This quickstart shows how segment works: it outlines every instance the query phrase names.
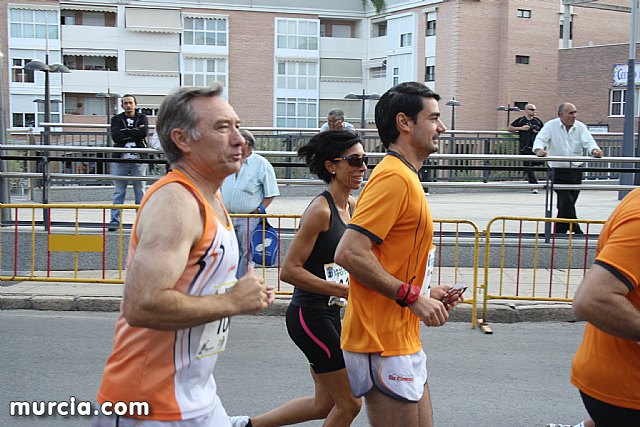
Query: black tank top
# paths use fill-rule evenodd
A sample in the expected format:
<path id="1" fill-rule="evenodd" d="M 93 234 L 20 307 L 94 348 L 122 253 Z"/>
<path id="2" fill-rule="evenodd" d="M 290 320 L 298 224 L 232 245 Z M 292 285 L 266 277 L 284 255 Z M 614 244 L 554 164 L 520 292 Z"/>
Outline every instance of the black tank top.
<path id="1" fill-rule="evenodd" d="M 336 249 L 339 242 L 347 227 L 340 217 L 334 201 L 330 193 L 326 191 L 318 195 L 325 197 L 329 205 L 331 213 L 330 220 L 330 226 L 328 230 L 319 234 L 313 249 L 310 255 L 303 265 L 305 269 L 321 279 L 326 279 L 325 276 L 324 264 L 333 263 Z M 329 296 L 306 291 L 295 286 L 291 303 L 303 307 L 328 307 Z M 338 306 L 331 307 L 340 310 Z"/>

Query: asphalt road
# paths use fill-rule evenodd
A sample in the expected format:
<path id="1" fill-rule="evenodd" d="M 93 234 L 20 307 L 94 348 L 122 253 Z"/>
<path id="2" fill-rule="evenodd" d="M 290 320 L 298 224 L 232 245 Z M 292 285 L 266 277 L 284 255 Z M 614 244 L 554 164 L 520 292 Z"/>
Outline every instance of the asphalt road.
<path id="1" fill-rule="evenodd" d="M 483 335 L 465 323 L 452 323 L 436 329 L 423 328 L 423 341 L 429 360 L 429 382 L 432 394 L 436 426 L 544 426 L 546 422 L 576 423 L 586 416 L 577 391 L 569 384 L 569 371 L 572 356 L 581 338 L 584 325 L 577 323 L 526 323 L 493 325 L 494 335 Z M 94 401 L 104 363 L 111 347 L 115 313 L 1 311 L 0 316 L 0 332 L 2 339 L 0 381 L 0 426 L 89 426 L 90 418 L 10 417 L 9 401 L 69 401 L 72 395 L 78 401 Z M 221 397 L 229 413 L 255 415 L 289 399 L 312 393 L 312 384 L 304 357 L 287 337 L 283 317 L 246 316 L 233 319 L 227 351 L 220 358 L 215 374 Z M 352 425 L 368 426 L 364 409 Z M 304 425 L 321 426 L 320 421 Z"/>

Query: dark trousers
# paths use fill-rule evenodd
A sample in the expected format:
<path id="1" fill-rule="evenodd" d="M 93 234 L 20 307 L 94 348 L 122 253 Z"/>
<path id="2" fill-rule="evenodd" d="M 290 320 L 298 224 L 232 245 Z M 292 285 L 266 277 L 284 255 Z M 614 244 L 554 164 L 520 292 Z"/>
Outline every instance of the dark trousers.
<path id="1" fill-rule="evenodd" d="M 577 190 L 555 190 L 557 197 L 558 218 L 577 219 L 575 204 L 581 191 Z M 579 169 L 565 168 L 555 168 L 553 184 L 581 184 L 582 178 L 582 171 Z M 570 224 L 566 223 L 556 223 L 556 233 L 566 233 L 569 229 Z M 573 231 L 577 233 L 581 232 L 579 224 L 573 224 Z"/>
<path id="2" fill-rule="evenodd" d="M 625 408 L 614 406 L 593 398 L 580 391 L 583 402 L 589 414 L 594 421 L 597 427 L 635 427 L 640 425 L 640 410 Z"/>
<path id="3" fill-rule="evenodd" d="M 534 169 L 524 169 L 524 175 L 530 184 L 539 184 L 536 178 Z M 520 154 L 525 155 L 533 155 L 532 147 L 520 145 L 519 150 L 520 150 Z M 540 164 L 539 162 L 523 161 L 523 166 L 528 167 L 539 166 Z"/>
<path id="4" fill-rule="evenodd" d="M 524 171 L 524 175 L 527 179 L 529 184 L 538 184 L 538 182 L 536 178 L 534 169 L 527 169 Z M 523 166 L 527 167 L 535 166 L 540 163 L 529 161 L 523 161 Z"/>

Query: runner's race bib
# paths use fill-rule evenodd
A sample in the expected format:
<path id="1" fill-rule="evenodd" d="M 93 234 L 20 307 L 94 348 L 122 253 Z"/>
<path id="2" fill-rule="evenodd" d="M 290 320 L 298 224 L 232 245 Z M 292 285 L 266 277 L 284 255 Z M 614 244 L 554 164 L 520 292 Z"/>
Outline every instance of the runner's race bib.
<path id="1" fill-rule="evenodd" d="M 209 357 L 221 353 L 225 351 L 229 331 L 230 321 L 230 317 L 225 317 L 216 321 L 206 324 L 199 342 L 198 350 L 196 356 L 199 359 Z M 234 281 L 224 283 L 215 288 L 214 294 L 225 294 L 238 280 L 232 280 Z"/>
<path id="2" fill-rule="evenodd" d="M 347 270 L 335 263 L 328 263 L 324 265 L 325 276 L 326 280 L 336 283 L 349 285 L 349 274 Z M 337 305 L 341 307 L 345 306 L 347 302 L 346 298 L 343 298 L 334 296 L 330 296 L 328 303 L 329 306 L 333 305 Z"/>
<path id="3" fill-rule="evenodd" d="M 429 251 L 427 262 L 427 266 L 425 274 L 422 285 L 420 294 L 428 296 L 430 295 L 430 286 L 433 274 L 435 262 L 435 258 L 436 246 L 432 245 Z"/>

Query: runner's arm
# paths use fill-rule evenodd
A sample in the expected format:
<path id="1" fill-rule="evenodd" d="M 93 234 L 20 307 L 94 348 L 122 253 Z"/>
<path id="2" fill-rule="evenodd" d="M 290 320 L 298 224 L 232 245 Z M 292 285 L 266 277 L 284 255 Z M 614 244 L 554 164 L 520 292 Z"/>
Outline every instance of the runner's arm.
<path id="1" fill-rule="evenodd" d="M 136 230 L 139 241 L 135 253 L 128 263 L 123 300 L 123 313 L 128 323 L 132 326 L 166 330 L 180 329 L 211 322 L 221 318 L 243 313 L 252 313 L 267 307 L 267 291 L 261 278 L 247 274 L 226 294 L 203 296 L 189 296 L 173 288 L 186 267 L 189 253 L 202 237 L 203 223 L 198 204 L 190 193 L 179 184 L 170 184 L 158 190 L 150 197 L 140 212 Z"/>
<path id="2" fill-rule="evenodd" d="M 283 280 L 303 290 L 323 295 L 343 297 L 348 297 L 348 286 L 322 279 L 313 274 L 304 268 L 304 264 L 309 258 L 313 250 L 319 234 L 329 229 L 331 214 L 328 203 L 324 197 L 317 197 L 309 206 L 303 216 L 298 230 L 293 240 L 283 263 L 281 274 Z"/>
<path id="3" fill-rule="evenodd" d="M 400 280 L 388 273 L 383 267 L 373 253 L 373 247 L 374 243 L 369 237 L 358 231 L 348 228 L 341 239 L 336 251 L 335 259 L 337 263 L 345 268 L 365 286 L 393 300 L 397 299 L 398 290 L 402 284 Z M 426 296 L 421 294 L 417 301 L 409 306 L 410 310 L 429 326 L 439 326 L 445 323 L 448 317 L 448 313 L 441 301 Z"/>
<path id="4" fill-rule="evenodd" d="M 586 320 L 606 333 L 631 340 L 640 341 L 640 312 L 627 298 L 629 290 L 625 284 L 609 270 L 595 263 L 586 274 L 574 298 L 573 305 L 573 310 L 578 320 Z"/>

